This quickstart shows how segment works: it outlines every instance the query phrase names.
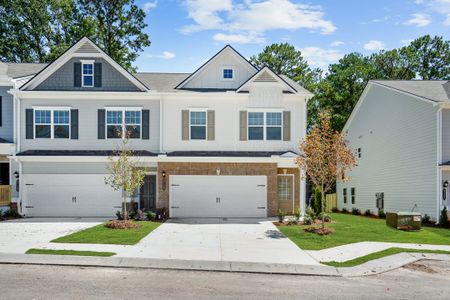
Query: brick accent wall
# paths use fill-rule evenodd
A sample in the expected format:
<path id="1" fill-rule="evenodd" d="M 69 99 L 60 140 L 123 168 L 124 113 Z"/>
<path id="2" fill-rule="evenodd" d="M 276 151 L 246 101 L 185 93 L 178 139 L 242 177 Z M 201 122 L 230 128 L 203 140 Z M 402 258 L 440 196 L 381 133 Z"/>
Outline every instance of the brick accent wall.
<path id="1" fill-rule="evenodd" d="M 278 209 L 277 182 L 277 163 L 196 163 L 160 162 L 158 165 L 158 191 L 157 208 L 169 208 L 169 189 L 170 175 L 217 175 L 217 169 L 220 169 L 220 175 L 266 175 L 268 184 L 267 189 L 267 207 L 268 216 L 275 216 Z M 162 189 L 163 185 L 161 173 L 166 171 L 166 186 L 165 190 Z"/>

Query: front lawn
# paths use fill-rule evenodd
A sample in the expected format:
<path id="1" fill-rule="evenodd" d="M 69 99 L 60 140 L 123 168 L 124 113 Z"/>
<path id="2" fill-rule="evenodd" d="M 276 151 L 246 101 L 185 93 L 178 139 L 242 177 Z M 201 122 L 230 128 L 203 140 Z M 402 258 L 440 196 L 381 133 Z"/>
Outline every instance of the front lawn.
<path id="1" fill-rule="evenodd" d="M 417 249 L 397 248 L 390 248 L 385 250 L 369 254 L 365 256 L 360 257 L 350 260 L 342 262 L 330 261 L 332 262 L 320 262 L 323 264 L 336 267 L 351 267 L 362 264 L 368 261 L 400 253 L 421 253 L 444 254 L 450 254 L 450 251 L 438 250 Z"/>
<path id="2" fill-rule="evenodd" d="M 64 255 L 85 256 L 91 256 L 110 257 L 117 254 L 113 252 L 104 252 L 88 251 L 66 250 L 41 249 L 32 248 L 27 251 L 26 254 L 35 254 L 56 255 Z"/>
<path id="3" fill-rule="evenodd" d="M 278 229 L 302 249 L 307 250 L 319 250 L 347 244 L 366 241 L 385 242 L 411 243 L 424 244 L 450 245 L 450 229 L 424 227 L 418 232 L 409 232 L 397 230 L 389 227 L 385 225 L 385 220 L 347 214 L 333 213 L 331 216 L 334 223 L 325 225 L 336 230 L 335 232 L 326 236 L 320 236 L 316 234 L 303 232 L 303 229 L 310 226 L 279 226 Z"/>
<path id="4" fill-rule="evenodd" d="M 140 221 L 141 226 L 137 228 L 123 229 L 111 229 L 106 227 L 102 224 L 61 237 L 51 241 L 57 243 L 77 243 L 100 244 L 110 244 L 131 245 L 135 245 L 143 238 L 158 227 L 162 223 L 144 221 Z"/>

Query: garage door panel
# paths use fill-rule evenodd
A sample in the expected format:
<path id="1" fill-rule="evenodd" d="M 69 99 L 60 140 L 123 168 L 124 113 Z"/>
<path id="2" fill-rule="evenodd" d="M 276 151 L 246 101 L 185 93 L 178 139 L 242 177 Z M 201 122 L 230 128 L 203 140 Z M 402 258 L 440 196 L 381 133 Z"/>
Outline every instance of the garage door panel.
<path id="1" fill-rule="evenodd" d="M 170 178 L 170 211 L 171 217 L 266 217 L 267 193 L 267 176 L 215 176 L 193 175 L 172 175 Z"/>
<path id="2" fill-rule="evenodd" d="M 31 174 L 23 176 L 24 186 L 23 200 L 27 216 L 81 216 L 86 217 L 90 216 L 95 217 L 105 216 L 112 217 L 121 206 L 121 194 L 104 183 L 104 179 L 105 175 L 99 174 Z"/>

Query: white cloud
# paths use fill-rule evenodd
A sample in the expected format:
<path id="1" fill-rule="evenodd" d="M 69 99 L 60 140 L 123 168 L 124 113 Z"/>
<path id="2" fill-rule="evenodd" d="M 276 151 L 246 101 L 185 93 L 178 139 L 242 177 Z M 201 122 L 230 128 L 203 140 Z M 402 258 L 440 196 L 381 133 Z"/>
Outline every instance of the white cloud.
<path id="1" fill-rule="evenodd" d="M 365 44 L 363 46 L 365 50 L 374 51 L 379 50 L 383 50 L 385 47 L 384 43 L 380 41 L 372 40 L 371 40 Z"/>
<path id="2" fill-rule="evenodd" d="M 165 51 L 160 55 L 158 57 L 163 59 L 168 60 L 175 58 L 176 55 L 174 53 L 167 51 Z"/>
<path id="3" fill-rule="evenodd" d="M 444 17 L 444 21 L 441 23 L 446 26 L 450 26 L 450 0 L 417 0 L 414 2 L 418 5 L 422 6 L 427 12 L 434 13 L 441 15 Z"/>
<path id="4" fill-rule="evenodd" d="M 195 22 L 180 29 L 184 33 L 189 33 L 197 31 L 210 30 L 221 30 L 221 35 L 214 35 L 215 40 L 227 40 L 234 39 L 239 41 L 252 42 L 259 42 L 264 39 L 264 35 L 267 31 L 276 30 L 291 30 L 308 29 L 320 32 L 322 34 L 328 34 L 333 33 L 336 29 L 335 25 L 330 21 L 324 18 L 324 13 L 321 7 L 295 3 L 291 0 L 246 0 L 239 4 L 233 3 L 232 0 L 185 0 L 184 4 L 188 11 L 188 16 Z"/>
<path id="5" fill-rule="evenodd" d="M 416 13 L 411 15 L 411 18 L 404 23 L 406 25 L 414 25 L 418 27 L 424 27 L 430 24 L 431 22 L 431 17 L 427 14 L 420 13 Z"/>
<path id="6" fill-rule="evenodd" d="M 344 56 L 339 50 L 333 49 L 325 49 L 318 47 L 307 47 L 303 48 L 300 48 L 302 55 L 308 62 L 311 66 L 318 67 L 325 69 L 329 64 L 334 63 Z"/>
<path id="7" fill-rule="evenodd" d="M 157 6 L 157 0 L 156 0 L 152 2 L 148 2 L 144 3 L 143 7 L 143 11 L 144 9 L 145 13 L 147 13 L 152 9 L 156 8 Z"/>
<path id="8" fill-rule="evenodd" d="M 261 43 L 265 42 L 264 38 L 263 38 L 259 36 L 255 36 L 240 34 L 228 34 L 218 33 L 213 36 L 214 40 L 223 42 L 228 43 L 239 43 L 243 44 L 250 43 Z"/>
<path id="9" fill-rule="evenodd" d="M 331 43 L 330 46 L 333 47 L 338 47 L 345 44 L 343 41 L 335 41 Z"/>

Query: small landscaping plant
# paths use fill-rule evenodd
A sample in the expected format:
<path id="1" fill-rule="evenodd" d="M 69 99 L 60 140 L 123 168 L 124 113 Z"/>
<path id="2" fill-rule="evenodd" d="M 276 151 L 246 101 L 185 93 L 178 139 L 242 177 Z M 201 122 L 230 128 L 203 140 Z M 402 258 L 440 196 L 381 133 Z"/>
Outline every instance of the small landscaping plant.
<path id="1" fill-rule="evenodd" d="M 310 218 L 314 220 L 316 217 L 317 216 L 313 208 L 309 206 L 306 209 L 305 214 L 310 217 Z"/>
<path id="2" fill-rule="evenodd" d="M 352 209 L 352 214 L 355 215 L 361 215 L 361 214 L 360 210 L 354 207 Z"/>
<path id="3" fill-rule="evenodd" d="M 295 208 L 294 213 L 295 219 L 298 223 L 300 219 L 301 212 L 300 208 L 296 207 L 298 208 Z"/>
<path id="4" fill-rule="evenodd" d="M 333 213 L 338 213 L 339 211 L 340 210 L 336 207 L 333 207 L 332 210 Z"/>
<path id="5" fill-rule="evenodd" d="M 10 209 L 4 212 L 3 215 L 4 218 L 12 219 L 17 218 L 21 218 L 21 215 L 16 211 L 18 210 L 12 209 L 10 207 Z"/>
<path id="6" fill-rule="evenodd" d="M 306 225 L 311 225 L 313 222 L 314 221 L 309 215 L 305 214 L 305 216 L 303 218 L 303 224 Z"/>
<path id="7" fill-rule="evenodd" d="M 386 217 L 386 215 L 383 209 L 379 209 L 378 213 L 378 217 L 382 219 L 385 219 Z"/>
<path id="8" fill-rule="evenodd" d="M 325 213 L 320 213 L 317 219 L 322 220 L 322 218 L 325 222 L 329 223 L 327 222 L 331 222 L 331 216 L 329 214 Z"/>
<path id="9" fill-rule="evenodd" d="M 133 221 L 127 220 L 116 220 L 108 222 L 104 225 L 104 226 L 111 229 L 122 229 L 139 228 L 141 225 L 138 223 Z"/>
<path id="10" fill-rule="evenodd" d="M 422 225 L 425 226 L 430 226 L 434 225 L 432 221 L 431 222 L 431 217 L 429 215 L 425 214 L 422 218 Z"/>
<path id="11" fill-rule="evenodd" d="M 321 235 L 326 235 L 330 234 L 334 232 L 334 230 L 333 228 L 323 227 L 325 228 L 319 227 L 320 228 L 314 227 L 308 227 L 304 229 L 304 231 L 309 233 L 313 233 L 323 236 Z"/>
<path id="12" fill-rule="evenodd" d="M 372 213 L 370 209 L 368 209 L 364 212 L 364 216 L 370 217 L 371 215 L 372 217 Z"/>
<path id="13" fill-rule="evenodd" d="M 278 208 L 277 215 L 279 223 L 282 223 L 284 220 L 285 214 L 283 210 L 279 209 Z"/>
<path id="14" fill-rule="evenodd" d="M 156 219 L 156 215 L 155 213 L 151 211 L 147 211 L 146 214 L 147 219 L 150 221 L 152 221 Z"/>
<path id="15" fill-rule="evenodd" d="M 344 213 L 348 213 L 348 211 L 345 207 L 343 208 L 342 208 L 341 212 Z"/>
<path id="16" fill-rule="evenodd" d="M 116 216 L 117 220 L 123 220 L 123 218 L 121 213 L 119 210 L 116 212 Z"/>
<path id="17" fill-rule="evenodd" d="M 439 220 L 439 224 L 441 227 L 448 228 L 450 227 L 450 222 L 448 216 L 447 209 L 448 208 L 444 207 L 441 212 L 440 218 Z"/>

